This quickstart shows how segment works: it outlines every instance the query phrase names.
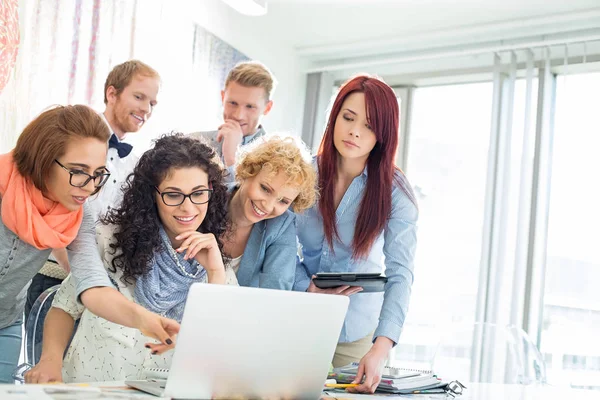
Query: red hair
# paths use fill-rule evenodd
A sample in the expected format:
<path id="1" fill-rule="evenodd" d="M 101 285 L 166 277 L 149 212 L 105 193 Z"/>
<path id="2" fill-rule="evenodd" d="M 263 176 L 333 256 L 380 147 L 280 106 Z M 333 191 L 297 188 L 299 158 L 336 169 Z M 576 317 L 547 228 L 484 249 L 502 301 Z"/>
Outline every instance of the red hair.
<path id="1" fill-rule="evenodd" d="M 336 119 L 346 98 L 354 92 L 364 93 L 368 121 L 376 137 L 377 142 L 369 155 L 366 165 L 368 173 L 366 186 L 357 216 L 352 243 L 353 259 L 366 258 L 376 238 L 383 230 L 391 214 L 392 204 L 392 190 L 394 181 L 415 205 L 416 203 L 412 190 L 402 171 L 395 164 L 399 130 L 399 107 L 397 99 L 392 89 L 380 79 L 366 75 L 360 75 L 347 81 L 341 88 L 333 104 L 325 132 L 320 145 L 318 156 L 320 197 L 319 208 L 323 218 L 325 238 L 332 250 L 334 238 L 339 240 L 334 202 L 334 194 L 339 154 L 334 144 L 334 131 Z"/>

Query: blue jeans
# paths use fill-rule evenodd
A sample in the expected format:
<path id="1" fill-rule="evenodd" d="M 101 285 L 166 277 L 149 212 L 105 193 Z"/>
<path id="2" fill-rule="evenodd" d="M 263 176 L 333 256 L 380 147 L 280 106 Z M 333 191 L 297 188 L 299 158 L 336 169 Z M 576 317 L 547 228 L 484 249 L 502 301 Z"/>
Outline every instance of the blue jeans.
<path id="1" fill-rule="evenodd" d="M 22 321 L 18 321 L 10 326 L 0 329 L 0 383 L 14 383 L 13 373 L 18 364 L 21 349 L 22 331 Z"/>

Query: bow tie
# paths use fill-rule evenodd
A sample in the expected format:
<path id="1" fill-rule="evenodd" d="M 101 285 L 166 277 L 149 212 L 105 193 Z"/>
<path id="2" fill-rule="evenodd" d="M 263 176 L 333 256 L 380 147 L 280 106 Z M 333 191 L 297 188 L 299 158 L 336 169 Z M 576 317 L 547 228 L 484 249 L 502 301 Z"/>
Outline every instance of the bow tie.
<path id="1" fill-rule="evenodd" d="M 110 138 L 109 143 L 109 148 L 115 148 L 117 151 L 120 158 L 124 158 L 128 156 L 129 155 L 131 151 L 133 146 L 129 144 L 125 143 L 119 141 L 114 133 L 113 133 Z"/>

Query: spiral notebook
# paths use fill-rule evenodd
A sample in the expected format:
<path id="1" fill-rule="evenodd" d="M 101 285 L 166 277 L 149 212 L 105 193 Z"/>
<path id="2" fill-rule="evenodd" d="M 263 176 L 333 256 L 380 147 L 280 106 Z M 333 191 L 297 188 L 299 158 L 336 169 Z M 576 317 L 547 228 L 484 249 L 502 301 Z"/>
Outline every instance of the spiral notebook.
<path id="1" fill-rule="evenodd" d="M 382 378 L 389 379 L 399 379 L 411 377 L 419 375 L 432 375 L 432 370 L 427 370 L 404 368 L 385 366 L 382 374 Z M 356 374 L 358 370 L 359 363 L 354 362 L 345 366 L 333 369 L 335 373 L 336 372 L 347 374 Z"/>
<path id="2" fill-rule="evenodd" d="M 166 380 L 168 377 L 169 373 L 169 369 L 165 368 L 146 368 L 148 369 L 144 369 L 145 379 L 151 379 Z"/>
<path id="3" fill-rule="evenodd" d="M 447 384 L 429 370 L 425 370 L 393 367 L 385 366 L 382 374 L 382 378 L 376 390 L 382 392 L 400 394 L 408 394 L 426 390 L 432 393 L 441 393 L 445 392 Z M 328 375 L 328 378 L 334 379 L 339 383 L 348 383 L 353 381 L 356 377 L 358 369 L 358 363 L 353 363 L 342 367 L 334 368 L 333 372 Z"/>

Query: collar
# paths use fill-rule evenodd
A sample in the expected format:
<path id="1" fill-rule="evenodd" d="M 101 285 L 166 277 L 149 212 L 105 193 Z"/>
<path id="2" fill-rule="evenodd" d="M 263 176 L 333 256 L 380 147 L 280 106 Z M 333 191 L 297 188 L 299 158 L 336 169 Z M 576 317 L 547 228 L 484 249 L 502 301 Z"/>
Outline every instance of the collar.
<path id="1" fill-rule="evenodd" d="M 265 133 L 264 132 L 262 125 L 259 125 L 255 133 L 251 135 L 244 136 L 242 141 L 242 145 L 245 145 L 253 141 L 257 136 L 262 136 L 260 135 Z"/>

